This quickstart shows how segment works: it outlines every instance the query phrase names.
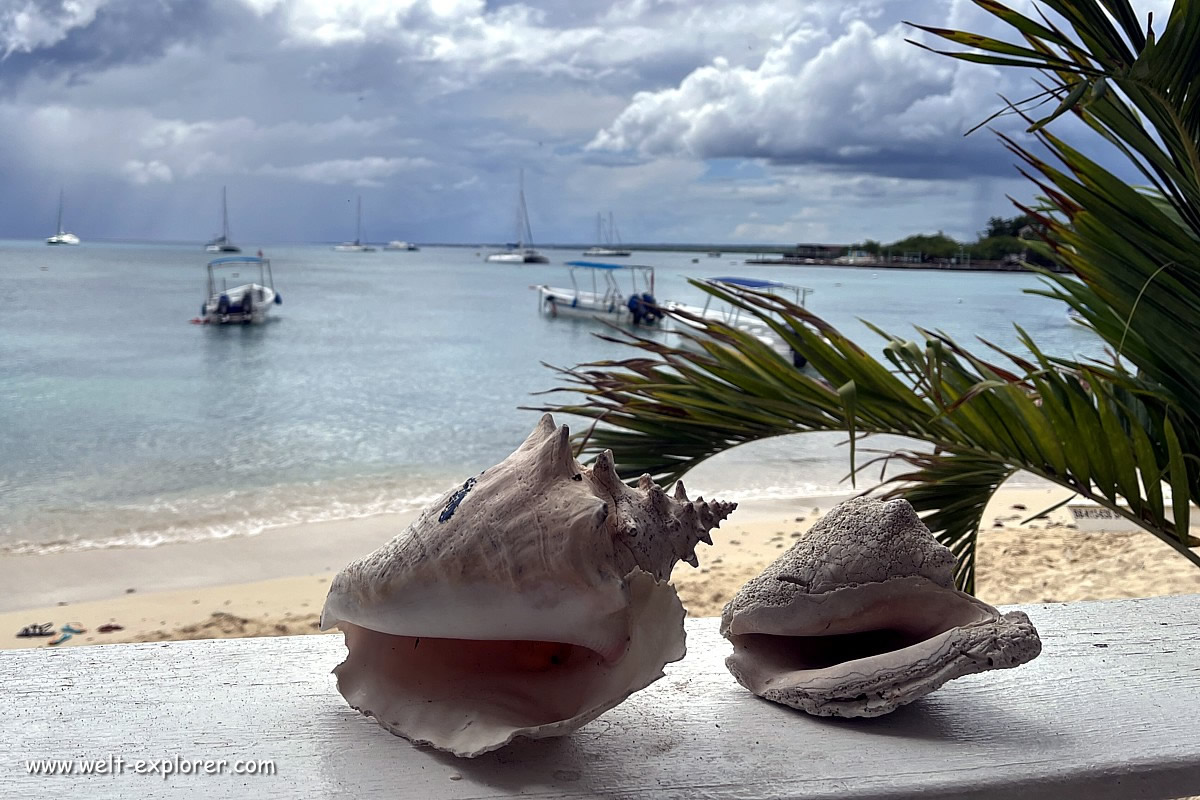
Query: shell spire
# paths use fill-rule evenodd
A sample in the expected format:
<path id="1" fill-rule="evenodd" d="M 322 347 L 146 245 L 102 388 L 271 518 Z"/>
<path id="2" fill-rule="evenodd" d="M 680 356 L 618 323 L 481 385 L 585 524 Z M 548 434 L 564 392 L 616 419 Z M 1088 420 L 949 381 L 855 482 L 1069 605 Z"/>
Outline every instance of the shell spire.
<path id="1" fill-rule="evenodd" d="M 629 568 L 638 567 L 653 575 L 658 580 L 667 580 L 676 562 L 683 560 L 695 567 L 699 565 L 695 549 L 700 542 L 712 545 L 710 532 L 736 508 L 736 503 L 703 500 L 689 501 L 682 482 L 677 483 L 673 499 L 647 473 L 639 477 L 636 490 L 622 482 L 616 470 L 610 449 L 598 455 L 591 467 L 591 476 L 596 484 L 611 493 L 616 508 L 614 536 L 632 558 Z"/>

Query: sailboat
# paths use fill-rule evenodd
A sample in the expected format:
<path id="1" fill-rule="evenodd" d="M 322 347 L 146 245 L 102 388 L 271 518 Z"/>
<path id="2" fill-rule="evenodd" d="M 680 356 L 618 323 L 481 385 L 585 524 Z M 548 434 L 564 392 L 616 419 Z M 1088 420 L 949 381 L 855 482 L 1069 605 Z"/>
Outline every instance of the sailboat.
<path id="1" fill-rule="evenodd" d="M 586 256 L 625 257 L 631 256 L 631 251 L 622 247 L 619 234 L 616 228 L 612 213 L 610 210 L 606 226 L 600 212 L 596 217 L 596 231 L 595 240 L 597 244 L 582 253 Z"/>
<path id="2" fill-rule="evenodd" d="M 376 248 L 362 243 L 362 209 L 361 196 L 358 196 L 357 203 L 357 216 L 356 239 L 352 242 L 344 242 L 333 247 L 334 250 L 340 252 L 374 252 Z"/>
<path id="3" fill-rule="evenodd" d="M 549 263 L 549 259 L 532 247 L 532 237 L 525 197 L 523 189 L 523 169 L 519 174 L 519 188 L 516 227 L 517 240 L 516 244 L 510 244 L 505 251 L 489 254 L 485 260 L 489 262 L 510 263 Z"/>
<path id="4" fill-rule="evenodd" d="M 79 245 L 80 241 L 79 237 L 72 233 L 64 231 L 62 219 L 63 217 L 63 192 L 60 188 L 60 200 L 58 209 L 57 232 L 56 234 L 46 239 L 46 245 Z"/>
<path id="5" fill-rule="evenodd" d="M 206 252 L 212 252 L 241 253 L 241 248 L 232 243 L 229 233 L 229 228 L 227 206 L 226 187 L 222 186 L 222 230 L 221 235 L 208 242 L 205 247 Z"/>

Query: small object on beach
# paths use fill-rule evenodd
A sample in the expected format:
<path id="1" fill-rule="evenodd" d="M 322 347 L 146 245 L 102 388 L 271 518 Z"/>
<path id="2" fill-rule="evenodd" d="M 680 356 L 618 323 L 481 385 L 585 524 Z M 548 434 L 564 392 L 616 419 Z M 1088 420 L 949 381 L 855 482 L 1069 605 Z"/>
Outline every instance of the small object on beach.
<path id="1" fill-rule="evenodd" d="M 506 459 L 441 496 L 404 531 L 375 552 L 350 564 L 334 578 L 321 616 L 321 629 L 340 626 L 349 652 L 335 671 L 339 690 L 351 705 L 394 734 L 469 758 L 494 750 L 519 737 L 542 738 L 569 734 L 663 676 L 663 666 L 685 656 L 684 608 L 668 577 L 680 559 L 698 567 L 696 548 L 736 505 L 688 498 L 681 483 L 672 497 L 644 474 L 633 489 L 620 479 L 608 450 L 586 467 L 573 458 L 567 426 L 558 427 L 547 413 L 524 443 Z"/>
<path id="2" fill-rule="evenodd" d="M 126 594 L 130 594 L 135 593 L 136 589 L 134 588 L 127 588 L 125 591 Z"/>
<path id="3" fill-rule="evenodd" d="M 56 606 L 64 606 L 68 605 L 67 601 L 58 601 Z"/>
<path id="4" fill-rule="evenodd" d="M 98 633 L 108 633 L 123 630 L 124 626 L 114 623 L 105 623 L 97 628 Z"/>
<path id="5" fill-rule="evenodd" d="M 1023 504 L 1018 503 L 1011 506 L 1013 510 L 1025 511 L 1027 507 Z"/>
<path id="6" fill-rule="evenodd" d="M 795 516 L 794 521 L 800 523 L 805 521 L 807 517 L 796 517 Z"/>
<path id="7" fill-rule="evenodd" d="M 54 635 L 54 627 L 52 622 L 28 625 L 19 630 L 15 637 L 19 638 L 45 637 Z"/>
<path id="8" fill-rule="evenodd" d="M 81 623 L 69 623 L 62 626 L 61 632 L 72 634 L 82 634 L 87 632 L 87 629 L 82 627 Z"/>
<path id="9" fill-rule="evenodd" d="M 70 626 L 65 626 L 60 632 L 59 636 L 47 642 L 47 646 L 56 646 L 66 642 L 67 641 L 72 638 L 73 634 L 68 628 Z"/>
<path id="10" fill-rule="evenodd" d="M 1000 611 L 954 588 L 954 553 L 936 541 L 907 501 L 855 498 L 838 505 L 802 539 L 738 591 L 722 613 L 721 632 L 735 647 L 725 663 L 738 682 L 761 697 L 820 716 L 869 717 L 886 714 L 931 692 L 953 678 L 993 669 L 1016 667 L 1035 658 L 1042 648 L 1038 635 L 1025 613 Z"/>

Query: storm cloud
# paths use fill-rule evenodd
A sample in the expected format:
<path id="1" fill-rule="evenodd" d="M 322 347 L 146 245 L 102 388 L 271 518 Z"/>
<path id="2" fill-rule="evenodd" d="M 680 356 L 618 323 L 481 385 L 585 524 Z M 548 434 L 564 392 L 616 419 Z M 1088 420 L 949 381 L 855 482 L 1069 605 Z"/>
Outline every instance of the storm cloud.
<path id="1" fill-rule="evenodd" d="M 541 243 L 586 241 L 596 211 L 613 209 L 626 239 L 638 241 L 849 241 L 937 230 L 972 236 L 990 214 L 1010 213 L 1005 194 L 1031 195 L 1008 155 L 988 132 L 961 135 L 999 106 L 998 92 L 1027 93 L 1028 76 L 942 58 L 908 44 L 906 20 L 995 30 L 991 18 L 963 0 L 814 0 L 802 6 L 783 0 L 662 0 L 486 2 L 482 0 L 161 0 L 0 0 L 0 192 L 8 213 L 0 217 L 0 238 L 46 236 L 61 186 L 67 193 L 69 227 L 85 238 L 200 240 L 211 234 L 221 185 L 228 185 L 237 232 L 244 242 L 329 241 L 347 237 L 347 203 L 360 193 L 371 237 L 450 242 L 504 241 L 509 238 L 517 169 L 524 168 L 534 235 Z"/>

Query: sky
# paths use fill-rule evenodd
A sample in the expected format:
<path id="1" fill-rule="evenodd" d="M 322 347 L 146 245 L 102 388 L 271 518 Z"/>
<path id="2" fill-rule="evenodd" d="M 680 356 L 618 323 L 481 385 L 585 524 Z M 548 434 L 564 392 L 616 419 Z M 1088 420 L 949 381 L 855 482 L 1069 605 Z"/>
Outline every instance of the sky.
<path id="1" fill-rule="evenodd" d="M 365 239 L 458 243 L 512 241 L 519 173 L 522 169 L 535 243 L 583 243 L 593 238 L 596 212 L 611 212 L 626 242 L 843 243 L 940 231 L 973 240 L 990 216 L 1017 214 L 1006 195 L 1028 201 L 1034 190 L 1016 171 L 1013 158 L 988 130 L 962 135 L 1000 106 L 1000 93 L 1017 99 L 1035 92 L 1029 73 L 949 60 L 904 42 L 907 37 L 931 41 L 903 21 L 997 33 L 1004 30 L 969 0 L 149 0 L 0 0 L 0 238 L 36 238 L 53 234 L 60 188 L 65 195 L 65 227 L 85 239 L 203 241 L 220 231 L 220 188 L 227 185 L 233 238 L 243 244 L 330 241 L 354 238 L 356 197 L 362 196 Z M 1145 0 L 1134 7 L 1163 14 L 1170 0 Z M 1019 126 L 1001 120 L 999 127 L 1020 136 Z"/>

